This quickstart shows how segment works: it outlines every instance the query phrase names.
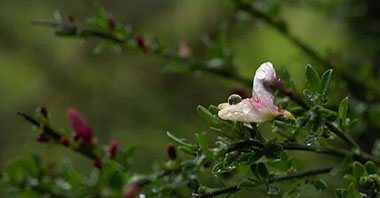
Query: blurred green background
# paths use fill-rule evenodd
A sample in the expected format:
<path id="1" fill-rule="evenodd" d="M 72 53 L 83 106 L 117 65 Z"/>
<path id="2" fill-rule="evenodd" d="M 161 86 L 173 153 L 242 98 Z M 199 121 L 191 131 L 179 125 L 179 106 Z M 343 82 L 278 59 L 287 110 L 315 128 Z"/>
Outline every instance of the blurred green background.
<path id="1" fill-rule="evenodd" d="M 32 19 L 52 19 L 52 12 L 57 9 L 80 20 L 92 15 L 94 1 L 82 0 L 50 1 L 46 0 L 34 1 L 21 0 L 15 1 L 4 1 L 0 2 L 0 151 L 0 168 L 10 159 L 25 152 L 32 151 L 40 153 L 47 163 L 57 163 L 67 156 L 74 160 L 77 169 L 84 170 L 91 166 L 89 162 L 84 163 L 81 156 L 56 146 L 42 145 L 35 142 L 36 133 L 32 133 L 30 124 L 15 115 L 18 110 L 33 112 L 37 106 L 46 106 L 53 117 L 53 126 L 70 129 L 66 115 L 67 107 L 74 107 L 81 111 L 93 129 L 100 143 L 106 144 L 112 139 L 116 139 L 121 148 L 134 144 L 138 147 L 134 170 L 148 172 L 153 162 L 167 158 L 166 153 L 167 138 L 165 132 L 170 131 L 177 136 L 191 138 L 193 133 L 206 130 L 207 126 L 198 119 L 195 110 L 197 105 L 218 104 L 225 101 L 233 89 L 243 88 L 241 86 L 208 74 L 197 72 L 193 74 L 173 74 L 162 71 L 165 61 L 147 55 L 125 52 L 117 54 L 111 52 L 93 53 L 96 40 L 81 40 L 56 37 L 51 29 L 30 25 Z M 151 0 L 105 1 L 98 1 L 117 20 L 157 36 L 170 49 L 175 49 L 179 41 L 187 41 L 195 53 L 202 48 L 202 38 L 208 33 L 215 34 L 222 22 L 234 17 L 228 4 L 219 0 Z M 276 31 L 260 22 L 238 25 L 230 32 L 229 43 L 235 56 L 238 68 L 245 77 L 252 78 L 257 67 L 265 61 L 271 61 L 276 66 L 286 66 L 300 87 L 303 82 L 304 65 L 314 62 Z M 326 56 L 332 51 L 350 55 L 364 47 L 359 44 L 355 45 L 357 38 L 345 21 L 332 17 L 331 12 L 326 12 L 322 9 L 314 9 L 315 5 L 294 1 L 290 1 L 281 12 L 281 16 L 288 20 L 291 31 Z M 329 4 L 329 1 L 309 1 L 320 5 Z M 316 161 L 307 154 L 302 154 L 305 158 L 310 158 L 309 165 Z M 320 163 L 329 164 L 329 160 Z"/>

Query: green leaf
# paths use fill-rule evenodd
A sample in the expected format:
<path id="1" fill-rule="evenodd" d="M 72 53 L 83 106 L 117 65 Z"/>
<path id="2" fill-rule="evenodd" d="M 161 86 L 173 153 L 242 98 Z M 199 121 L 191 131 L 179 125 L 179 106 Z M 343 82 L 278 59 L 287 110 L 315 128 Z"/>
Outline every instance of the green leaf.
<path id="1" fill-rule="evenodd" d="M 326 182 L 324 180 L 320 179 L 317 180 L 313 182 L 315 187 L 318 192 L 320 192 L 324 191 L 328 187 Z"/>
<path id="2" fill-rule="evenodd" d="M 198 105 L 196 109 L 197 111 L 198 116 L 203 120 L 210 124 L 211 124 L 215 125 L 220 123 L 221 121 L 222 120 L 218 120 L 209 110 L 204 107 L 200 105 Z"/>
<path id="3" fill-rule="evenodd" d="M 238 184 L 238 188 L 240 189 L 245 188 L 249 188 L 254 187 L 258 185 L 258 182 L 256 180 L 252 179 L 248 179 L 244 180 Z"/>
<path id="4" fill-rule="evenodd" d="M 95 16 L 100 19 L 106 19 L 106 13 L 103 8 L 99 3 L 95 3 L 94 6 Z"/>
<path id="5" fill-rule="evenodd" d="M 211 105 L 209 107 L 209 112 L 214 115 L 217 115 L 220 110 L 217 106 Z"/>
<path id="6" fill-rule="evenodd" d="M 323 73 L 321 79 L 320 86 L 320 90 L 323 96 L 324 94 L 324 97 L 327 93 L 328 89 L 330 85 L 332 73 L 333 71 L 333 69 L 329 69 Z"/>
<path id="7" fill-rule="evenodd" d="M 363 176 L 366 176 L 367 174 L 365 169 L 363 165 L 359 162 L 355 161 L 353 164 L 353 174 L 357 179 Z"/>
<path id="8" fill-rule="evenodd" d="M 258 169 L 258 164 L 255 163 L 251 165 L 250 168 L 253 174 L 254 174 L 258 179 L 260 175 Z"/>
<path id="9" fill-rule="evenodd" d="M 305 100 L 310 106 L 311 103 L 312 105 L 314 100 L 312 95 L 311 93 L 308 89 L 304 89 L 303 92 L 303 96 Z"/>
<path id="10" fill-rule="evenodd" d="M 268 143 L 264 145 L 264 153 L 267 158 L 271 159 L 279 157 L 281 153 L 283 150 L 283 146 L 275 141 L 277 140 L 275 139 L 268 141 Z"/>
<path id="11" fill-rule="evenodd" d="M 206 132 L 201 132 L 198 136 L 198 144 L 201 149 L 203 153 L 207 158 L 212 159 L 214 155 L 208 148 L 207 146 L 206 137 Z"/>
<path id="12" fill-rule="evenodd" d="M 338 109 L 339 115 L 339 117 L 343 123 L 344 123 L 347 117 L 348 105 L 348 97 L 345 97 L 341 102 L 339 106 L 339 111 Z"/>
<path id="13" fill-rule="evenodd" d="M 341 188 L 337 188 L 335 192 L 336 197 L 341 198 L 348 198 L 348 193 L 346 189 Z"/>
<path id="14" fill-rule="evenodd" d="M 370 161 L 367 161 L 364 166 L 365 166 L 366 171 L 368 174 L 368 175 L 372 174 L 376 174 L 377 172 L 377 168 L 374 162 Z"/>
<path id="15" fill-rule="evenodd" d="M 118 171 L 114 171 L 110 176 L 109 181 L 109 185 L 112 189 L 117 190 L 121 189 L 123 185 L 123 179 L 121 174 L 122 173 Z"/>
<path id="16" fill-rule="evenodd" d="M 168 136 L 170 142 L 174 145 L 178 147 L 180 147 L 178 146 L 184 147 L 192 151 L 194 151 L 198 148 L 195 145 L 188 143 L 176 137 L 169 132 L 167 132 L 167 136 Z"/>
<path id="17" fill-rule="evenodd" d="M 306 68 L 306 76 L 307 86 L 308 88 L 313 94 L 318 92 L 319 91 L 320 79 L 318 72 L 310 65 L 307 65 Z"/>
<path id="18" fill-rule="evenodd" d="M 269 176 L 269 172 L 265 164 L 261 162 L 258 164 L 258 171 L 259 175 L 263 178 L 268 178 Z"/>
<path id="19" fill-rule="evenodd" d="M 211 173 L 214 174 L 219 174 L 228 172 L 232 171 L 230 169 L 226 169 L 224 166 L 224 162 L 222 162 L 224 161 L 220 162 L 214 165 L 212 169 L 211 168 Z"/>
<path id="20" fill-rule="evenodd" d="M 355 183 L 351 183 L 348 188 L 347 190 L 348 196 L 348 198 L 359 198 L 361 197 L 360 194 L 356 188 L 354 184 Z"/>

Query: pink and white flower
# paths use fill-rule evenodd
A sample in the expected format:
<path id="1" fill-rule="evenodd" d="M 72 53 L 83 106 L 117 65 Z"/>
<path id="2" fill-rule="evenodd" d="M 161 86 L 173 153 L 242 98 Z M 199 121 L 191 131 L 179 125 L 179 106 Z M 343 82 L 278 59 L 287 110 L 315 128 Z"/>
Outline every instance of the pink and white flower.
<path id="1" fill-rule="evenodd" d="M 257 70 L 253 82 L 253 86 L 252 97 L 244 99 L 240 102 L 236 104 L 231 105 L 227 103 L 223 103 L 219 105 L 219 109 L 221 109 L 218 114 L 221 119 L 226 120 L 242 122 L 249 122 L 262 123 L 273 120 L 276 116 L 283 115 L 291 117 L 289 112 L 283 110 L 274 104 L 273 100 L 274 98 L 273 94 L 265 89 L 264 82 L 269 81 L 278 81 L 275 71 L 271 62 L 264 62 Z"/>

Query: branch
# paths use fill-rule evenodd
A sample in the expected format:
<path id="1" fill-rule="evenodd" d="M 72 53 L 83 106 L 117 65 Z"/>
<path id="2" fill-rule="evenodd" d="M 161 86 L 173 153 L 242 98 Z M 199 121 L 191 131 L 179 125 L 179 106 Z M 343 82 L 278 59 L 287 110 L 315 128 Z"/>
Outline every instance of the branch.
<path id="1" fill-rule="evenodd" d="M 233 0 L 236 4 L 238 9 L 242 10 L 247 12 L 253 16 L 264 21 L 270 26 L 276 30 L 280 33 L 297 47 L 303 51 L 306 54 L 324 67 L 327 68 L 331 67 L 341 75 L 343 79 L 347 82 L 350 90 L 356 97 L 365 100 L 368 98 L 364 97 L 368 94 L 362 94 L 365 93 L 371 92 L 377 97 L 374 97 L 373 102 L 380 98 L 380 92 L 377 87 L 371 84 L 367 83 L 367 81 L 362 81 L 348 73 L 348 70 L 344 70 L 334 66 L 329 60 L 324 58 L 314 49 L 301 40 L 287 29 L 284 25 L 284 22 L 280 20 L 276 20 L 265 13 L 257 9 L 249 3 L 239 0 Z"/>
<path id="2" fill-rule="evenodd" d="M 310 110 L 311 107 L 306 103 L 297 95 L 291 91 L 287 89 L 282 86 L 279 86 L 273 83 L 267 83 L 266 82 L 265 87 L 269 89 L 269 91 L 273 90 L 277 90 L 278 91 L 282 94 L 288 97 L 298 105 L 305 109 L 306 110 Z M 325 125 L 336 135 L 343 140 L 349 145 L 357 149 L 361 152 L 362 152 L 362 149 L 360 147 L 351 137 L 347 136 L 347 134 L 343 133 L 334 125 L 330 122 L 329 121 L 325 121 Z"/>
<path id="3" fill-rule="evenodd" d="M 291 150 L 306 151 L 324 154 L 330 155 L 338 157 L 344 157 L 350 153 L 346 151 L 337 149 L 320 147 L 312 146 L 307 146 L 302 144 L 292 143 L 281 143 L 281 144 L 285 150 Z M 226 152 L 231 152 L 245 148 L 251 148 L 254 150 L 259 150 L 264 148 L 263 144 L 257 141 L 249 140 L 250 141 L 245 141 L 236 143 L 231 146 Z"/>
<path id="4" fill-rule="evenodd" d="M 29 122 L 38 127 L 42 127 L 42 129 L 47 135 L 53 139 L 58 142 L 60 140 L 61 136 L 59 133 L 50 127 L 45 125 L 42 123 L 41 123 L 31 116 L 25 113 L 21 112 L 17 112 L 18 115 L 22 117 Z M 93 150 L 86 147 L 81 146 L 77 148 L 73 148 L 74 151 L 79 153 L 91 159 L 98 159 L 99 157 L 95 152 L 94 154 Z"/>
<path id="5" fill-rule="evenodd" d="M 299 171 L 292 174 L 288 174 L 275 177 L 271 180 L 268 182 L 272 183 L 290 180 L 293 179 L 301 178 L 322 174 L 328 173 L 335 167 L 327 167 L 329 168 L 315 169 L 316 170 Z M 193 194 L 193 198 L 209 198 L 217 196 L 223 194 L 227 194 L 234 193 L 241 190 L 243 190 L 236 185 L 224 188 L 215 189 L 205 194 Z"/>
<path id="6" fill-rule="evenodd" d="M 145 50 L 141 48 L 136 48 L 141 52 L 147 54 L 154 55 L 169 61 L 176 61 L 182 64 L 188 65 L 192 64 L 196 65 L 195 69 L 197 69 L 219 76 L 229 79 L 249 87 L 251 86 L 252 81 L 241 76 L 234 72 L 222 69 L 208 67 L 206 62 L 195 58 L 188 58 L 182 57 L 178 55 L 170 53 L 163 53 L 160 51 L 153 51 Z M 55 22 L 47 21 L 32 21 L 32 25 L 36 25 L 50 27 L 55 29 L 55 30 L 64 32 L 64 36 L 74 36 L 84 38 L 89 38 L 91 37 L 98 38 L 110 41 L 115 42 L 121 45 L 127 45 L 128 40 L 123 39 L 118 37 L 110 33 L 98 31 L 93 29 L 87 28 L 80 28 L 67 24 L 60 24 Z"/>

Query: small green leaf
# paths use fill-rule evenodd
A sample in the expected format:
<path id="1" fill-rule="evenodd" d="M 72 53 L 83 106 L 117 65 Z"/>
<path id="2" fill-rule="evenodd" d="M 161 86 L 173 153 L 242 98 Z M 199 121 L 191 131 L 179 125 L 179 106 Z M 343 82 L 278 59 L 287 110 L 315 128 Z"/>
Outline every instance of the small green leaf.
<path id="1" fill-rule="evenodd" d="M 258 171 L 259 175 L 263 178 L 268 178 L 269 176 L 269 172 L 265 164 L 261 162 L 258 164 Z"/>
<path id="2" fill-rule="evenodd" d="M 168 136 L 170 142 L 174 145 L 178 147 L 180 147 L 178 146 L 184 147 L 192 151 L 194 151 L 198 148 L 195 145 L 188 143 L 176 137 L 169 132 L 167 132 L 167 136 Z"/>
<path id="3" fill-rule="evenodd" d="M 123 179 L 121 173 L 118 171 L 113 172 L 110 176 L 109 182 L 109 186 L 113 189 L 117 190 L 122 188 L 123 184 Z"/>
<path id="4" fill-rule="evenodd" d="M 320 79 L 318 72 L 310 65 L 307 65 L 306 68 L 306 76 L 307 86 L 308 88 L 313 94 L 318 92 L 319 91 Z"/>
<path id="5" fill-rule="evenodd" d="M 335 192 L 335 195 L 339 198 L 348 198 L 348 193 L 346 189 L 341 188 L 337 188 Z"/>
<path id="6" fill-rule="evenodd" d="M 258 182 L 255 180 L 251 179 L 248 179 L 244 180 L 238 184 L 238 188 L 240 189 L 245 188 L 249 188 L 254 187 L 258 185 Z"/>
<path id="7" fill-rule="evenodd" d="M 329 69 L 323 73 L 321 79 L 320 86 L 320 90 L 323 96 L 324 94 L 324 97 L 327 93 L 328 89 L 330 85 L 332 73 L 333 71 L 333 69 Z"/>
<path id="8" fill-rule="evenodd" d="M 203 153 L 207 158 L 212 159 L 214 155 L 208 148 L 207 146 L 206 137 L 206 132 L 200 132 L 202 133 L 198 134 L 198 144 L 201 149 Z"/>
<path id="9" fill-rule="evenodd" d="M 347 117 L 348 105 L 348 97 L 345 97 L 341 102 L 339 106 L 339 117 L 343 123 L 344 123 Z"/>
<path id="10" fill-rule="evenodd" d="M 355 161 L 353 164 L 353 175 L 357 178 L 361 178 L 359 177 L 365 176 L 367 175 L 366 171 L 363 165 L 359 162 Z"/>
<path id="11" fill-rule="evenodd" d="M 314 180 L 314 185 L 317 191 L 320 192 L 325 191 L 323 190 L 327 189 L 327 184 L 324 180 L 320 179 L 319 179 L 315 181 Z"/>
<path id="12" fill-rule="evenodd" d="M 253 174 L 254 174 L 258 179 L 260 175 L 258 169 L 258 164 L 255 163 L 251 165 L 250 168 Z"/>
<path id="13" fill-rule="evenodd" d="M 279 157 L 281 153 L 283 150 L 283 146 L 275 141 L 277 140 L 275 139 L 268 141 L 268 143 L 264 145 L 264 153 L 267 158 L 271 159 Z"/>
<path id="14" fill-rule="evenodd" d="M 211 105 L 209 107 L 209 112 L 214 115 L 217 115 L 220 110 L 217 106 Z"/>
<path id="15" fill-rule="evenodd" d="M 313 97 L 311 93 L 308 89 L 304 89 L 303 92 L 303 96 L 305 100 L 308 104 L 313 104 L 314 99 L 313 98 Z"/>
<path id="16" fill-rule="evenodd" d="M 365 166 L 366 172 L 367 170 L 368 175 L 372 174 L 376 174 L 377 172 L 377 168 L 374 162 L 370 161 L 367 161 L 364 166 Z"/>
<path id="17" fill-rule="evenodd" d="M 348 196 L 347 198 L 359 198 L 361 197 L 360 194 L 356 188 L 354 184 L 355 183 L 351 183 L 348 188 L 347 190 Z"/>
<path id="18" fill-rule="evenodd" d="M 99 3 L 95 3 L 94 6 L 95 16 L 100 19 L 104 19 L 106 18 L 106 14 L 103 8 Z"/>

